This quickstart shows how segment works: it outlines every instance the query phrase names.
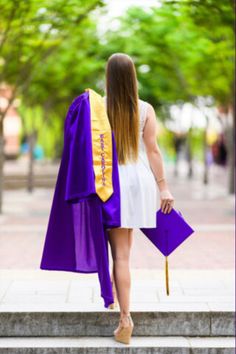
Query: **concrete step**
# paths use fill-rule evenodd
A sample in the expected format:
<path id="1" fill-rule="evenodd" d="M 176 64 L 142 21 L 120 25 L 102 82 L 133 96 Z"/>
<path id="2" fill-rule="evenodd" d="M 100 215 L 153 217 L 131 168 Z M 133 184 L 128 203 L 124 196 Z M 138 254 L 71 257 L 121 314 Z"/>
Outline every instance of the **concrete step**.
<path id="1" fill-rule="evenodd" d="M 20 337 L 27 336 L 110 336 L 119 321 L 119 310 L 97 310 L 92 308 L 88 311 L 84 310 L 68 309 L 58 307 L 57 310 L 49 309 L 46 311 L 39 307 L 36 311 L 17 309 L 3 310 L 3 305 L 0 309 L 0 337 L 9 336 L 16 336 Z M 234 336 L 235 332 L 235 319 L 233 311 L 207 311 L 203 310 L 193 311 L 174 311 L 162 310 L 138 311 L 130 311 L 135 325 L 134 332 L 134 336 L 206 336 L 211 337 L 230 336 Z"/>
<path id="2" fill-rule="evenodd" d="M 104 337 L 81 337 L 77 338 L 69 337 L 49 337 L 13 338 L 0 338 L 0 354 L 73 354 L 85 353 L 88 354 L 120 354 L 124 353 L 135 354 L 221 354 L 234 354 L 234 339 L 231 337 L 206 337 L 202 338 L 184 337 L 141 337 L 132 336 L 130 344 L 128 345 L 116 342 L 113 336 L 108 338 Z"/>

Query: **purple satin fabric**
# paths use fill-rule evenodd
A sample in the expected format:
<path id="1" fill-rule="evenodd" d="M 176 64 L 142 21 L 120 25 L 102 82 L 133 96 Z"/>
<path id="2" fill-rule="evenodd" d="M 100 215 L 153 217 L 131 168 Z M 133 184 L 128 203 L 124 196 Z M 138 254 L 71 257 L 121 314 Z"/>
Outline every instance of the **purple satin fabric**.
<path id="1" fill-rule="evenodd" d="M 155 246 L 164 256 L 168 256 L 188 238 L 194 231 L 192 227 L 188 224 L 179 210 L 172 208 L 170 212 L 165 214 L 160 208 L 156 213 L 156 228 L 142 228 L 140 229 L 144 234 Z"/>
<path id="2" fill-rule="evenodd" d="M 105 203 L 97 195 L 95 189 L 95 177 L 92 162 L 92 149 L 90 117 L 89 92 L 85 92 L 74 100 L 68 110 L 64 125 L 64 146 L 56 183 L 45 239 L 40 268 L 46 270 L 57 270 L 87 273 L 98 273 L 101 291 L 101 295 L 104 300 L 104 306 L 108 307 L 114 301 L 109 270 L 108 243 L 108 234 L 106 228 L 120 227 L 120 192 L 117 157 L 114 135 L 112 131 L 112 145 L 113 166 L 112 179 L 114 192 Z"/>
<path id="3" fill-rule="evenodd" d="M 40 268 L 46 270 L 58 270 L 85 273 L 98 273 L 101 291 L 101 295 L 104 300 L 104 306 L 108 307 L 114 301 L 109 270 L 108 243 L 108 234 L 107 229 L 121 226 L 120 199 L 120 189 L 115 139 L 112 131 L 112 145 L 113 167 L 112 175 L 113 193 L 107 201 L 103 202 L 96 193 L 95 186 L 95 177 L 93 169 L 89 94 L 87 90 L 73 101 L 67 113 L 64 125 L 64 146 L 52 203 L 41 261 Z M 173 209 L 168 215 L 158 210 L 156 214 L 157 228 L 144 228 L 140 229 L 149 240 L 166 256 L 172 252 L 188 237 L 194 232 L 184 219 L 180 212 Z"/>

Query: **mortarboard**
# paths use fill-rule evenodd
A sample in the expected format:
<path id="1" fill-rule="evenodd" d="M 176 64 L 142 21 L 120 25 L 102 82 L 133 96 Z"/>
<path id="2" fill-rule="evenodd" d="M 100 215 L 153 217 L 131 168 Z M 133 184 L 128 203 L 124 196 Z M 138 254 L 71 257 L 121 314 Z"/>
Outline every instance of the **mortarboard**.
<path id="1" fill-rule="evenodd" d="M 168 260 L 168 256 L 180 245 L 191 235 L 194 231 L 184 218 L 180 211 L 175 209 L 173 207 L 169 213 L 164 213 L 160 208 L 156 213 L 156 228 L 139 228 L 145 235 L 160 251 L 165 257 L 165 264 L 166 286 L 166 291 L 169 296 L 169 283 Z"/>

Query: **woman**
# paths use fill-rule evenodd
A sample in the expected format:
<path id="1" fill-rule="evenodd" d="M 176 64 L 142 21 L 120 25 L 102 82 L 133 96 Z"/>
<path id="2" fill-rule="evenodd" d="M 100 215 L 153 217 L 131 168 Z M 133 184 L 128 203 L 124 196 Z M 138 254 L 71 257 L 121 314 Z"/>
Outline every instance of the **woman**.
<path id="1" fill-rule="evenodd" d="M 130 288 L 131 282 L 129 264 L 131 246 L 133 241 L 133 228 L 156 227 L 156 213 L 158 209 L 157 197 L 158 187 L 160 194 L 160 207 L 164 213 L 169 213 L 173 207 L 174 199 L 168 188 L 164 172 L 163 159 L 156 141 L 156 119 L 155 112 L 151 104 L 139 99 L 136 72 L 134 64 L 130 56 L 122 53 L 115 53 L 109 57 L 106 68 L 106 96 L 104 97 L 108 116 L 115 138 L 117 151 L 120 185 L 121 209 L 121 227 L 108 230 L 113 262 L 113 271 L 112 277 L 114 298 L 117 294 L 120 310 L 120 316 L 119 325 L 114 332 L 116 341 L 129 344 L 134 325 L 130 312 Z"/>

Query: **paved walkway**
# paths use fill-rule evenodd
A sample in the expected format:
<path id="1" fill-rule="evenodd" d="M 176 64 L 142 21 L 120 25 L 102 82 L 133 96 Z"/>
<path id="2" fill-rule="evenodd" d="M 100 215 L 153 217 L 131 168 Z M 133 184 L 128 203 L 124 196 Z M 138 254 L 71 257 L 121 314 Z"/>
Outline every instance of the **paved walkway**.
<path id="1" fill-rule="evenodd" d="M 196 231 L 169 258 L 170 269 L 234 269 L 234 197 L 227 194 L 227 187 L 228 173 L 227 169 L 214 166 L 210 171 L 210 185 L 204 186 L 201 180 L 202 170 L 200 165 L 195 166 L 195 178 L 190 182 L 186 176 L 186 165 L 182 161 L 179 178 L 173 176 L 173 167 L 166 164 L 169 187 L 175 198 L 175 208 L 180 210 L 186 219 Z M 18 190 L 8 190 L 4 192 L 3 215 L 0 216 L 0 269 L 39 269 L 43 245 L 54 191 L 50 189 L 36 189 L 31 195 L 23 189 Z M 144 235 L 138 229 L 135 230 L 131 261 L 131 269 L 164 269 L 164 258 Z M 50 167 L 50 171 L 54 169 L 55 177 L 59 166 Z"/>
<path id="2" fill-rule="evenodd" d="M 232 313 L 235 309 L 234 252 L 234 198 L 227 195 L 227 171 L 216 168 L 211 170 L 211 185 L 203 186 L 200 178 L 202 171 L 198 168 L 194 179 L 190 182 L 185 176 L 185 169 L 181 168 L 181 174 L 178 178 L 174 178 L 172 168 L 167 166 L 170 189 L 175 198 L 175 208 L 180 210 L 186 219 L 195 228 L 195 233 L 182 244 L 169 258 L 170 296 L 166 295 L 165 285 L 164 258 L 139 230 L 135 230 L 131 261 L 131 276 L 132 280 L 130 310 L 147 313 L 158 312 L 166 318 L 166 313 L 175 315 L 176 311 L 181 315 L 187 312 L 192 318 L 199 313 L 205 318 L 211 318 L 212 313 L 217 312 L 223 328 L 229 327 L 228 317 L 232 318 Z M 22 190 L 4 192 L 4 213 L 0 217 L 0 313 L 8 313 L 13 314 L 23 313 L 40 312 L 44 315 L 51 312 L 104 311 L 104 304 L 100 294 L 100 288 L 97 274 L 85 274 L 68 272 L 40 270 L 39 268 L 53 193 L 53 189 L 36 189 L 31 195 Z M 120 311 L 118 308 L 108 311 Z"/>
<path id="3" fill-rule="evenodd" d="M 131 269 L 132 282 L 131 291 L 131 310 L 148 311 L 188 311 L 192 312 L 197 311 L 234 311 L 234 270 L 193 270 L 175 269 L 170 272 L 170 295 L 166 296 L 164 271 L 160 270 L 149 270 Z M 33 311 L 82 310 L 104 310 L 103 300 L 100 295 L 100 289 L 97 274 L 86 274 L 67 272 L 32 270 L 0 270 L 0 311 L 17 311 L 24 310 Z"/>

